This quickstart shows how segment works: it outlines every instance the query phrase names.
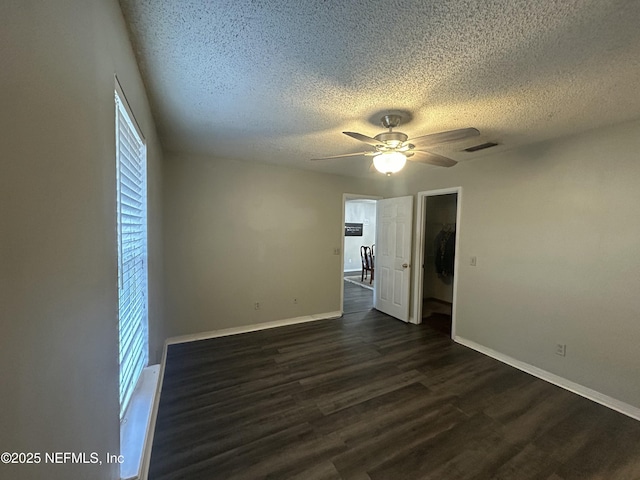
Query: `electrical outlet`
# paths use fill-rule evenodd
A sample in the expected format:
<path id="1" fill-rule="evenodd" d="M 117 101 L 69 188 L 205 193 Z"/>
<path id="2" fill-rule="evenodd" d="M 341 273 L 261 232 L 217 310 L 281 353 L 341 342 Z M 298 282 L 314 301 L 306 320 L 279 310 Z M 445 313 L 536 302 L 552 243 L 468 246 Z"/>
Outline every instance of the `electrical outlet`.
<path id="1" fill-rule="evenodd" d="M 555 350 L 556 355 L 563 356 L 563 357 L 566 356 L 566 344 L 556 344 L 556 352 Z"/>
<path id="2" fill-rule="evenodd" d="M 472 256 L 471 258 L 470 256 L 470 265 L 472 266 L 476 266 L 477 264 L 477 258 L 476 256 Z"/>
<path id="3" fill-rule="evenodd" d="M 341 249 L 339 248 L 334 248 L 333 252 L 335 256 L 336 255 L 340 255 Z"/>
<path id="4" fill-rule="evenodd" d="M 259 302 L 255 302 L 254 307 L 255 310 L 259 310 L 260 308 L 260 304 Z"/>

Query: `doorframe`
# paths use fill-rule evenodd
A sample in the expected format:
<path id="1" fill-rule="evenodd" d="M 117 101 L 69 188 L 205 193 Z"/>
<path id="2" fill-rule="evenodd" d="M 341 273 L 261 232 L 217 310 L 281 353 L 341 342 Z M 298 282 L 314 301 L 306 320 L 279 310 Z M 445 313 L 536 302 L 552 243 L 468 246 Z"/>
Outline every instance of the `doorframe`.
<path id="1" fill-rule="evenodd" d="M 422 304 L 424 273 L 424 262 L 425 232 L 426 224 L 425 220 L 426 208 L 426 198 L 428 197 L 452 194 L 457 194 L 456 217 L 456 229 L 453 286 L 452 319 L 451 338 L 455 340 L 456 334 L 456 324 L 459 270 L 459 246 L 461 226 L 462 198 L 462 186 L 418 192 L 417 196 L 415 240 L 415 259 L 414 264 L 419 268 L 414 268 L 414 284 L 413 293 L 414 297 L 413 316 L 410 320 L 411 323 L 418 324 L 422 323 Z"/>
<path id="2" fill-rule="evenodd" d="M 344 255 L 345 237 L 344 233 L 346 213 L 346 202 L 349 200 L 358 200 L 362 199 L 379 200 L 383 198 L 382 196 L 377 196 L 358 194 L 343 193 L 342 204 L 341 242 L 340 253 L 340 311 L 342 316 L 344 313 Z M 372 292 L 375 296 L 375 278 L 373 279 L 374 291 Z M 376 213 L 377 211 L 377 205 L 376 207 Z"/>

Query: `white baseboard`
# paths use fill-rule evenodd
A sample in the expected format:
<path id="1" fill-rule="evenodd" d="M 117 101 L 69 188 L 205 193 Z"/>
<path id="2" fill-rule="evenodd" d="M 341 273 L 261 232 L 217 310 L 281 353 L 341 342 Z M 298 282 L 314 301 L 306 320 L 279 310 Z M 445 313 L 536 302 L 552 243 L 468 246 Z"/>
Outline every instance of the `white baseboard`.
<path id="1" fill-rule="evenodd" d="M 168 338 L 164 344 L 168 345 L 196 341 L 250 332 L 290 325 L 317 321 L 322 320 L 340 318 L 343 312 L 337 311 L 304 316 L 249 325 L 224 329 Z"/>
<path id="2" fill-rule="evenodd" d="M 499 352 L 464 338 L 456 336 L 454 341 L 511 366 L 567 390 L 635 419 L 640 421 L 640 408 L 631 405 L 571 381 L 552 373 L 521 361 Z"/>

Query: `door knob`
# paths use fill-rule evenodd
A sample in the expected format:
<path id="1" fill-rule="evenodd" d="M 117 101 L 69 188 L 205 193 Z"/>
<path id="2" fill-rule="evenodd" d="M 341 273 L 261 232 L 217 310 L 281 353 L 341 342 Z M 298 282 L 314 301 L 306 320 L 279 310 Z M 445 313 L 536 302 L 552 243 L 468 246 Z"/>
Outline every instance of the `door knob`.
<path id="1" fill-rule="evenodd" d="M 403 265 L 402 263 L 402 268 L 406 268 L 405 269 L 409 267 L 410 266 L 406 263 L 404 263 Z"/>

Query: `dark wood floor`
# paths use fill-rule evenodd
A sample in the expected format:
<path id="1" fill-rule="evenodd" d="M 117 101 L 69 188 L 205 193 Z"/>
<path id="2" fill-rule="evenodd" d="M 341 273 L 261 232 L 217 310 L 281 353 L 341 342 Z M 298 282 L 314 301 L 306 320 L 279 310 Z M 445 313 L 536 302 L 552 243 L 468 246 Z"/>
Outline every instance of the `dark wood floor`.
<path id="1" fill-rule="evenodd" d="M 344 283 L 344 298 L 343 311 L 345 315 L 361 312 L 369 312 L 373 307 L 373 290 L 359 286 L 346 281 Z"/>
<path id="2" fill-rule="evenodd" d="M 422 323 L 431 328 L 439 331 L 451 337 L 452 329 L 452 304 L 447 302 L 431 298 L 423 299 L 422 312 Z"/>
<path id="3" fill-rule="evenodd" d="M 178 345 L 169 347 L 151 460 L 150 479 L 375 479 L 507 479 L 511 480 L 640 479 L 640 423 L 452 342 L 447 336 L 426 326 L 407 325 L 369 308 L 359 286 L 345 284 L 345 314 L 342 319 L 322 321 Z"/>

